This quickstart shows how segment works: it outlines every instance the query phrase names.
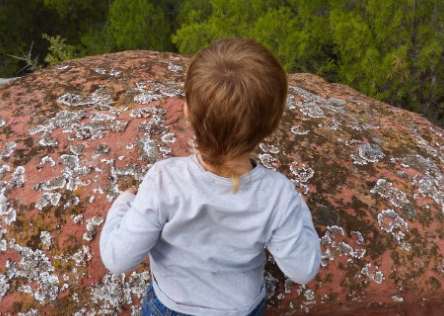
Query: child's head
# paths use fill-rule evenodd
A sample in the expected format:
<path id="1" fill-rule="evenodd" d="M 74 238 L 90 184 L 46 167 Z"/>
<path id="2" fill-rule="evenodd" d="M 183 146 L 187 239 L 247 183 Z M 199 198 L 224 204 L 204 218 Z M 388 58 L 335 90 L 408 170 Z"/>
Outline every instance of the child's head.
<path id="1" fill-rule="evenodd" d="M 269 50 L 259 43 L 251 39 L 228 38 L 219 40 L 198 52 L 188 70 L 185 86 L 186 99 L 188 106 L 189 114 L 188 118 L 195 132 L 197 147 L 203 161 L 222 173 L 227 173 L 224 164 L 231 159 L 251 151 L 267 136 L 277 128 L 284 110 L 287 93 L 287 76 L 281 64 Z"/>

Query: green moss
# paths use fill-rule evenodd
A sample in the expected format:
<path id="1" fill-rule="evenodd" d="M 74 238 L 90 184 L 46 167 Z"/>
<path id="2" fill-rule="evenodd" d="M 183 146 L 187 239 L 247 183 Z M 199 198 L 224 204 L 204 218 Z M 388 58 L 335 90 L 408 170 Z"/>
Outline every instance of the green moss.
<path id="1" fill-rule="evenodd" d="M 332 283 L 333 281 L 333 273 L 328 273 L 325 278 L 324 281 L 324 283 Z"/>
<path id="2" fill-rule="evenodd" d="M 435 212 L 435 216 L 434 216 L 436 220 L 441 221 L 439 222 L 444 222 L 444 212 Z"/>
<path id="3" fill-rule="evenodd" d="M 391 255 L 391 258 L 395 264 L 395 265 L 399 266 L 401 262 L 400 261 L 399 253 L 396 251 L 392 251 L 390 257 Z"/>
<path id="4" fill-rule="evenodd" d="M 13 162 L 12 162 L 15 167 L 19 166 L 23 166 L 27 164 L 29 161 L 37 156 L 42 154 L 42 152 L 43 152 L 47 154 L 55 150 L 50 147 L 46 147 L 42 146 L 39 145 L 34 147 L 32 146 L 27 146 L 26 143 L 30 143 L 31 142 L 29 138 L 24 141 L 26 148 L 22 149 L 17 149 L 14 154 L 14 158 Z"/>
<path id="5" fill-rule="evenodd" d="M 416 217 L 422 225 L 424 227 L 429 227 L 433 219 L 432 217 L 432 213 L 430 209 L 427 209 L 423 208 L 417 215 Z"/>
<path id="6" fill-rule="evenodd" d="M 429 283 L 432 290 L 433 291 L 435 292 L 441 289 L 442 287 L 441 282 L 436 278 L 432 276 L 431 278 L 430 276 L 428 283 Z"/>
<path id="7" fill-rule="evenodd" d="M 26 146 L 28 147 L 32 147 L 34 144 L 34 139 L 31 137 L 29 137 L 23 141 Z"/>
<path id="8" fill-rule="evenodd" d="M 2 94 L 2 100 L 5 100 L 10 97 L 11 93 L 10 91 L 4 91 Z"/>
<path id="9" fill-rule="evenodd" d="M 369 257 L 373 260 L 376 260 L 382 256 L 386 251 L 390 249 L 391 249 L 392 251 L 396 244 L 393 239 L 391 235 L 383 235 L 377 231 L 373 231 L 373 237 L 369 239 L 369 244 L 367 248 Z"/>
<path id="10" fill-rule="evenodd" d="M 433 244 L 430 249 L 429 252 L 430 250 L 430 256 L 433 257 L 441 257 L 440 251 L 438 246 L 435 244 Z"/>
<path id="11" fill-rule="evenodd" d="M 356 211 L 357 211 L 361 209 L 368 209 L 368 208 L 367 204 L 364 203 L 355 196 L 352 196 L 351 203 L 351 208 Z M 361 215 L 366 213 L 364 212 L 359 212 L 361 213 Z"/>
<path id="12" fill-rule="evenodd" d="M 14 230 L 17 231 L 21 231 L 23 230 L 24 222 L 23 220 L 16 218 L 16 221 L 14 223 Z"/>
<path id="13" fill-rule="evenodd" d="M 327 300 L 325 301 L 331 302 L 335 302 L 339 301 L 339 298 L 337 294 L 335 293 L 331 293 L 330 295 L 329 293 Z"/>
<path id="14" fill-rule="evenodd" d="M 0 128 L 0 129 L 2 133 L 3 134 L 7 136 L 7 137 L 5 138 L 10 139 L 11 134 L 13 134 L 14 133 L 10 125 L 6 125 Z"/>
<path id="15" fill-rule="evenodd" d="M 119 177 L 117 181 L 118 187 L 120 191 L 124 191 L 130 188 L 139 186 L 140 182 L 134 178 L 134 176 L 129 175 L 127 176 L 123 176 Z"/>
<path id="16" fill-rule="evenodd" d="M 17 314 L 18 313 L 22 310 L 23 303 L 19 302 L 20 301 L 16 301 L 12 304 L 13 312 Z"/>
<path id="17" fill-rule="evenodd" d="M 76 192 L 65 190 L 62 194 L 61 198 L 56 206 L 48 205 L 43 208 L 41 212 L 46 215 L 53 214 L 58 221 L 58 222 L 62 223 L 64 215 L 77 215 L 83 212 L 86 203 L 87 203 L 86 199 L 81 200 L 76 206 L 72 204 L 68 207 L 64 207 L 67 203 L 77 197 Z"/>
<path id="18" fill-rule="evenodd" d="M 359 275 L 361 270 L 364 266 L 364 262 L 360 261 L 357 261 L 352 264 L 347 265 L 344 271 L 345 278 L 341 282 L 340 284 L 342 288 L 348 289 L 348 295 L 346 296 L 346 300 L 352 300 L 356 293 L 360 293 L 371 284 L 364 278 L 357 278 L 357 275 Z"/>
<path id="19" fill-rule="evenodd" d="M 397 271 L 397 270 L 392 269 L 389 276 L 389 279 L 394 281 L 394 282 L 395 285 L 396 287 L 400 280 L 400 277 Z"/>
<path id="20" fill-rule="evenodd" d="M 35 230 L 36 232 L 36 233 L 31 235 L 29 240 L 26 242 L 26 246 L 30 248 L 34 251 L 41 248 L 41 243 L 40 234 L 42 230 L 40 227 Z"/>
<path id="21" fill-rule="evenodd" d="M 316 203 L 314 207 L 310 205 L 312 211 L 313 209 L 313 217 L 316 224 L 325 226 L 329 226 L 338 225 L 340 219 L 339 214 L 335 208 L 331 205 L 327 206 L 322 204 L 318 204 Z"/>
<path id="22" fill-rule="evenodd" d="M 419 232 L 417 228 L 412 228 L 410 231 L 415 238 L 421 238 L 422 236 L 420 232 Z"/>

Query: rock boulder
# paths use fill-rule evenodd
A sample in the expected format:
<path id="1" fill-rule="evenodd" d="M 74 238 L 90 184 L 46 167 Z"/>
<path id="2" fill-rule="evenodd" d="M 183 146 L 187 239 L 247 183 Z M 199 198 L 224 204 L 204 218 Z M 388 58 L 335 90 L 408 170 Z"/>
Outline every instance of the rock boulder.
<path id="1" fill-rule="evenodd" d="M 109 206 L 121 190 L 137 185 L 152 163 L 168 157 L 189 155 L 192 149 L 192 132 L 183 117 L 183 83 L 189 59 L 175 54 L 140 51 L 132 51 L 73 60 L 33 73 L 0 86 L 0 310 L 3 315 L 85 315 L 108 314 L 137 315 L 140 299 L 150 281 L 148 260 L 130 274 L 112 275 L 102 265 L 98 248 L 98 237 Z M 266 167 L 281 172 L 291 179 L 310 207 L 322 245 L 323 263 L 316 279 L 305 285 L 294 284 L 281 273 L 270 256 L 265 273 L 269 293 L 266 315 L 353 315 L 357 313 L 364 315 L 433 315 L 443 308 L 444 241 L 444 131 L 420 116 L 371 99 L 343 85 L 327 83 L 320 78 L 309 74 L 290 74 L 289 94 L 281 128 L 257 147 L 254 158 Z"/>

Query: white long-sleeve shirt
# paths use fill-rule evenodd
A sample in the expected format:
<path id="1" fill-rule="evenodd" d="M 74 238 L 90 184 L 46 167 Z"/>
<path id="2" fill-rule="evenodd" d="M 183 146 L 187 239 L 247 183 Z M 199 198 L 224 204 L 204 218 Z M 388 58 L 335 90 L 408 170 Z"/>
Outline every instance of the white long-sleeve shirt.
<path id="1" fill-rule="evenodd" d="M 257 163 L 249 175 L 242 176 L 239 191 L 234 195 L 232 181 L 207 171 L 199 164 L 195 155 L 183 158 L 172 158 L 156 163 L 149 171 L 143 180 L 136 195 L 126 192 L 117 198 L 110 209 L 100 237 L 100 254 L 105 265 L 112 273 L 120 273 L 132 270 L 149 254 L 154 290 L 161 302 L 169 308 L 182 313 L 196 315 L 233 316 L 249 314 L 266 295 L 263 275 L 266 258 L 264 247 L 268 248 L 281 270 L 295 283 L 307 283 L 315 276 L 319 268 L 321 256 L 319 238 L 314 228 L 310 211 L 290 180 L 281 174 L 267 169 Z"/>

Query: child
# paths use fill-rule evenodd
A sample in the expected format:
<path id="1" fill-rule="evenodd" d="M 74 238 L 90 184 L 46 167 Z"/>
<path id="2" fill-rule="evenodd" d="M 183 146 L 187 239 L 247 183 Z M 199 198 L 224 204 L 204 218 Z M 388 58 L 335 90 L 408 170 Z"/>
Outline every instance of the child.
<path id="1" fill-rule="evenodd" d="M 142 314 L 147 315 L 262 315 L 266 293 L 263 271 L 267 259 L 264 246 L 270 251 L 281 270 L 295 283 L 308 283 L 316 274 L 320 264 L 320 242 L 313 225 L 309 209 L 290 181 L 282 174 L 266 169 L 250 158 L 250 154 L 257 145 L 277 128 L 284 110 L 287 93 L 287 76 L 282 66 L 273 54 L 262 45 L 250 39 L 222 39 L 201 50 L 195 57 L 189 68 L 185 84 L 186 102 L 184 111 L 195 133 L 198 154 L 182 158 L 170 158 L 153 165 L 143 180 L 138 191 L 126 191 L 116 199 L 109 211 L 100 239 L 101 257 L 106 267 L 115 274 L 133 270 L 149 253 L 152 281 L 142 304 Z"/>

